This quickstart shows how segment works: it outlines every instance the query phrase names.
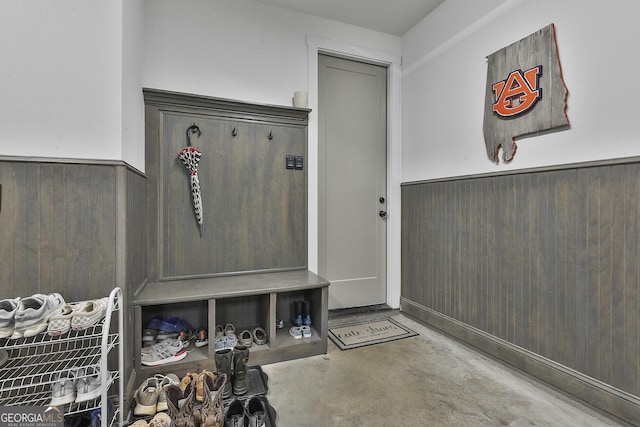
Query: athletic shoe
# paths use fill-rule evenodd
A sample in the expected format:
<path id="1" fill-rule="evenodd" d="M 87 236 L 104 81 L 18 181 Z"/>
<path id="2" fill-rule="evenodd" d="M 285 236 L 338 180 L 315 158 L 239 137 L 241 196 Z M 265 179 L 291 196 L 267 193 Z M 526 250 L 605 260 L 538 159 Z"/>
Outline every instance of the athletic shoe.
<path id="1" fill-rule="evenodd" d="M 74 310 L 71 322 L 71 328 L 75 331 L 81 331 L 98 323 L 105 316 L 109 298 L 104 296 L 104 298 L 86 302 L 76 310 Z"/>
<path id="2" fill-rule="evenodd" d="M 19 306 L 19 302 L 20 298 L 13 299 L 6 299 L 0 300 L 0 338 L 4 338 L 9 337 L 13 334 L 14 330 L 15 314 Z"/>
<path id="3" fill-rule="evenodd" d="M 134 408 L 134 415 L 138 416 L 143 415 L 155 415 L 156 411 L 159 394 L 159 383 L 157 377 L 149 377 L 140 386 L 136 392 L 134 397 L 136 404 Z"/>
<path id="4" fill-rule="evenodd" d="M 52 398 L 50 402 L 50 406 L 60 406 L 74 401 L 76 397 L 76 385 L 78 373 L 77 369 L 72 369 L 59 374 L 52 386 Z"/>
<path id="5" fill-rule="evenodd" d="M 310 338 L 311 336 L 311 329 L 309 326 L 305 325 L 300 328 L 304 338 Z"/>
<path id="6" fill-rule="evenodd" d="M 11 338 L 16 339 L 22 337 L 29 337 L 34 336 L 43 331 L 47 328 L 49 318 L 61 312 L 65 304 L 63 297 L 57 293 L 53 293 L 48 295 L 40 294 L 36 294 L 30 297 L 20 300 L 19 305 L 14 317 L 15 318 L 14 331 Z"/>
<path id="7" fill-rule="evenodd" d="M 298 326 L 293 326 L 295 327 L 291 327 L 289 331 L 290 335 L 295 339 L 301 339 L 303 334 L 302 333 L 302 328 Z"/>
<path id="8" fill-rule="evenodd" d="M 180 384 L 180 380 L 176 374 L 170 373 L 165 376 L 158 373 L 155 377 L 158 379 L 159 389 L 158 397 L 156 407 L 157 412 L 167 411 L 168 410 L 166 398 L 166 390 L 169 385 L 176 385 Z"/>
<path id="9" fill-rule="evenodd" d="M 102 384 L 99 366 L 87 366 L 86 371 L 87 377 L 78 378 L 76 385 L 76 395 L 75 402 L 78 403 L 90 401 L 100 397 L 102 390 Z"/>
<path id="10" fill-rule="evenodd" d="M 173 338 L 169 338 L 161 342 L 148 347 L 146 352 L 141 355 L 141 364 L 148 366 L 156 366 L 181 360 L 186 357 L 187 351 L 184 349 L 181 341 Z"/>

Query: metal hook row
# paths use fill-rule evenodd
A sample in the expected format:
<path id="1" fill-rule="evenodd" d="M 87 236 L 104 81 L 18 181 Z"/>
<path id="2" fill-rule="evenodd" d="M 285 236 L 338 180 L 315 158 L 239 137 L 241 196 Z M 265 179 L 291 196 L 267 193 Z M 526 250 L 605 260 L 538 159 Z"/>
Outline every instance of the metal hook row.
<path id="1" fill-rule="evenodd" d="M 188 145 L 189 146 L 191 146 L 191 139 L 193 135 L 197 134 L 198 137 L 200 137 L 201 133 L 200 129 L 195 123 L 187 129 Z M 234 126 L 231 131 L 231 136 L 235 138 L 238 134 L 237 128 Z M 273 133 L 274 132 L 270 131 L 267 136 L 268 140 L 270 140 L 270 141 L 274 139 Z"/>

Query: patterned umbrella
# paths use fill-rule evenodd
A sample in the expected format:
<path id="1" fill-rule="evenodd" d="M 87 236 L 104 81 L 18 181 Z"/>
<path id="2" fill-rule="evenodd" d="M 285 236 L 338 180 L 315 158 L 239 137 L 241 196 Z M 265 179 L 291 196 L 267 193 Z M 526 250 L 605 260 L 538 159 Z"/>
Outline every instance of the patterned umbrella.
<path id="1" fill-rule="evenodd" d="M 202 152 L 192 146 L 191 139 L 194 135 L 200 136 L 202 131 L 194 124 L 187 129 L 187 138 L 188 142 L 186 147 L 178 153 L 178 158 L 183 162 L 190 175 L 190 182 L 193 201 L 196 218 L 200 228 L 200 234 L 203 235 L 203 213 L 200 186 L 197 171 L 198 164 L 202 156 Z"/>

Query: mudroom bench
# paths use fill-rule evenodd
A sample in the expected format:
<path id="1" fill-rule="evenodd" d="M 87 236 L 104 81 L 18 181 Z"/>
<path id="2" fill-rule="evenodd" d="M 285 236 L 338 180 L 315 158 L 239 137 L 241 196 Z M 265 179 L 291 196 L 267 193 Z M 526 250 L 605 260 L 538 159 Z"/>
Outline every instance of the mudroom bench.
<path id="1" fill-rule="evenodd" d="M 250 365 L 259 365 L 327 353 L 328 312 L 328 281 L 307 270 L 288 271 L 172 280 L 146 284 L 133 300 L 134 309 L 136 370 L 142 379 L 157 373 L 175 373 L 180 374 L 214 368 L 215 340 L 215 326 L 233 324 L 238 335 L 244 330 L 252 331 L 257 327 L 263 327 L 267 334 L 267 343 L 260 345 L 253 344 L 250 348 Z M 208 331 L 209 345 L 197 348 L 192 340 L 188 348 L 188 356 L 180 361 L 159 366 L 147 367 L 140 363 L 143 330 L 147 321 L 156 315 L 165 318 L 178 317 L 187 321 L 195 328 L 203 327 Z M 312 337 L 296 340 L 289 333 L 293 302 L 302 300 L 311 302 L 312 324 Z M 283 320 L 284 326 L 278 329 L 278 320 Z"/>

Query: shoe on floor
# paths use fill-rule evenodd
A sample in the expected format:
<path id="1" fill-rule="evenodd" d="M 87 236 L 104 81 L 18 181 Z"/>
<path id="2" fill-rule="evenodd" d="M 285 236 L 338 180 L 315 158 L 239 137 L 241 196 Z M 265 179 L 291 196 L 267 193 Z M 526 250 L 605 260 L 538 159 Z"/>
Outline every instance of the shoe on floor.
<path id="1" fill-rule="evenodd" d="M 226 411 L 225 418 L 225 427 L 244 427 L 244 408 L 242 403 L 239 399 L 235 398 L 228 407 Z"/>
<path id="2" fill-rule="evenodd" d="M 0 338 L 4 338 L 9 337 L 13 334 L 14 330 L 14 323 L 15 319 L 14 317 L 19 305 L 20 298 L 16 298 L 14 299 L 6 299 L 0 300 Z"/>
<path id="3" fill-rule="evenodd" d="M 161 342 L 148 347 L 141 357 L 141 363 L 146 366 L 156 366 L 181 360 L 187 356 L 187 351 L 184 349 L 180 340 L 172 338 L 169 338 Z"/>
<path id="4" fill-rule="evenodd" d="M 78 403 L 90 401 L 100 397 L 102 392 L 102 380 L 99 367 L 97 365 L 87 367 L 85 372 L 87 376 L 78 379 L 76 385 L 76 397 L 75 402 Z"/>
<path id="5" fill-rule="evenodd" d="M 172 423 L 172 419 L 171 418 L 167 413 L 163 412 L 159 412 L 149 421 L 148 426 L 153 427 L 171 427 Z"/>
<path id="6" fill-rule="evenodd" d="M 96 324 L 105 316 L 109 298 L 105 297 L 100 299 L 86 302 L 77 310 L 74 310 L 73 316 L 71 322 L 71 328 L 75 331 L 81 331 Z"/>
<path id="7" fill-rule="evenodd" d="M 162 412 L 168 410 L 166 398 L 166 390 L 169 385 L 180 385 L 180 380 L 176 374 L 170 373 L 165 376 L 158 373 L 155 377 L 158 379 L 159 390 L 157 402 L 156 407 L 156 412 Z"/>
<path id="8" fill-rule="evenodd" d="M 32 337 L 43 331 L 47 328 L 49 318 L 61 312 L 65 304 L 63 297 L 57 293 L 53 293 L 48 295 L 38 294 L 20 300 L 19 305 L 14 317 L 15 321 L 14 327 L 14 331 L 11 337 L 13 339 L 24 337 Z"/>
<path id="9" fill-rule="evenodd" d="M 245 411 L 246 417 L 248 421 L 247 427 L 265 427 L 266 409 L 264 405 L 262 400 L 256 396 L 253 396 L 246 401 L 245 406 Z"/>
<path id="10" fill-rule="evenodd" d="M 134 408 L 134 415 L 138 416 L 143 415 L 155 415 L 156 411 L 159 394 L 159 384 L 158 379 L 154 377 L 149 377 L 140 386 L 136 392 L 134 397 L 136 404 Z"/>

